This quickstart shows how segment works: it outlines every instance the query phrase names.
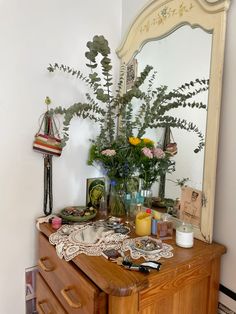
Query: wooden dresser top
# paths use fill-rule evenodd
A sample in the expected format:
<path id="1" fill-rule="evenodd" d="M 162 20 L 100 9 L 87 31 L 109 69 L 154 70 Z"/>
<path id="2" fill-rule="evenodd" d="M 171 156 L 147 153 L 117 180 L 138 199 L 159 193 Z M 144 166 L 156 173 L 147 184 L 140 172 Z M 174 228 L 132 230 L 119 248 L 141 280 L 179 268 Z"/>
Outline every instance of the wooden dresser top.
<path id="1" fill-rule="evenodd" d="M 130 295 L 135 292 L 148 288 L 163 282 L 165 279 L 165 282 L 183 274 L 189 271 L 199 269 L 199 272 L 204 271 L 204 269 L 214 258 L 219 258 L 226 252 L 226 248 L 222 245 L 216 243 L 208 244 L 194 238 L 194 247 L 189 249 L 184 249 L 176 246 L 174 238 L 171 240 L 166 240 L 165 242 L 172 245 L 174 249 L 174 257 L 167 259 L 163 258 L 159 261 L 163 264 L 160 271 L 153 270 L 147 275 L 139 272 L 131 271 L 125 269 L 107 260 L 101 256 L 88 256 L 84 254 L 81 254 L 75 257 L 72 261 L 78 267 L 102 290 L 106 293 L 117 296 L 123 296 Z M 48 223 L 40 224 L 40 229 L 43 234 L 48 237 L 51 233 L 55 232 Z"/>

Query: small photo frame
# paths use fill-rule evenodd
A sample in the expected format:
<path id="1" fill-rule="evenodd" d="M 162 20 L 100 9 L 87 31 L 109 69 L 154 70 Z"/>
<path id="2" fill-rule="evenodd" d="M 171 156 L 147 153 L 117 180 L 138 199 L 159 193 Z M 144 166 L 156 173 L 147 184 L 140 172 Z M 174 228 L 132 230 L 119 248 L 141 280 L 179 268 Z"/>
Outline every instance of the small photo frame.
<path id="1" fill-rule="evenodd" d="M 86 192 L 86 204 L 87 206 L 91 206 L 95 208 L 99 208 L 101 198 L 105 195 L 105 178 L 103 177 L 99 177 L 97 178 L 89 178 L 87 179 Z"/>
<path id="2" fill-rule="evenodd" d="M 134 58 L 127 66 L 126 79 L 126 89 L 127 91 L 131 89 L 132 88 L 135 81 L 137 77 L 138 62 L 137 59 Z"/>
<path id="3" fill-rule="evenodd" d="M 190 223 L 194 226 L 200 227 L 201 219 L 202 198 L 202 191 L 186 186 L 185 185 L 182 189 L 181 195 L 180 206 L 180 219 L 185 222 Z"/>

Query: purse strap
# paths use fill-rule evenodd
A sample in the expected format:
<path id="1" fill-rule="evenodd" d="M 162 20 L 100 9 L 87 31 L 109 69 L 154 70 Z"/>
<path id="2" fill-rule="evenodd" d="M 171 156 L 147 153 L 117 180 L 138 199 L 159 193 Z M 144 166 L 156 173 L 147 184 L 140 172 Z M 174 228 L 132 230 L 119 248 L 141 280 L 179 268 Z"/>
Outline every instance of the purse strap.
<path id="1" fill-rule="evenodd" d="M 44 158 L 44 193 L 43 210 L 45 215 L 47 216 L 51 214 L 52 213 L 53 203 L 52 184 L 52 156 L 48 155 L 45 155 Z"/>
<path id="2" fill-rule="evenodd" d="M 54 131 L 54 135 L 55 134 L 60 138 L 59 130 L 56 124 L 54 117 L 51 118 L 52 124 L 52 126 L 51 127 L 53 128 L 53 132 L 55 128 L 56 134 Z M 60 121 L 59 124 L 60 126 Z"/>
<path id="3" fill-rule="evenodd" d="M 47 134 L 53 136 L 57 135 L 60 139 L 60 136 L 59 131 L 54 118 L 53 116 L 49 116 L 48 111 L 46 112 L 40 116 L 39 120 L 40 120 L 42 116 L 42 122 L 41 120 L 40 125 L 37 133 L 35 134 L 40 134 L 38 133 L 42 132 L 45 134 Z M 50 126 L 46 125 L 46 123 L 50 123 Z M 46 127 L 49 131 L 47 132 L 45 131 Z M 44 126 L 44 132 L 43 130 L 43 124 Z M 49 118 L 51 119 L 48 119 Z"/>
<path id="4" fill-rule="evenodd" d="M 39 134 L 42 129 L 44 121 L 45 121 L 45 113 L 43 114 L 39 117 L 39 123 L 40 121 L 39 125 L 39 128 L 37 133 L 35 134 Z M 43 117 L 41 122 L 40 122 L 41 117 Z"/>
<path id="5" fill-rule="evenodd" d="M 171 143 L 175 143 L 175 142 L 171 128 L 170 129 L 170 141 Z"/>

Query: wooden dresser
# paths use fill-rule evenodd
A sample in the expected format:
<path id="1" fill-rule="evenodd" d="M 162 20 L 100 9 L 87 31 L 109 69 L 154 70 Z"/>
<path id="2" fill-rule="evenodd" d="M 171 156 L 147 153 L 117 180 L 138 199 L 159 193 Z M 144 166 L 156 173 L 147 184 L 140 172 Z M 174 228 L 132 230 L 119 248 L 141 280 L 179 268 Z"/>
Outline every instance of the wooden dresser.
<path id="1" fill-rule="evenodd" d="M 41 231 L 39 235 L 39 272 L 37 278 L 37 309 L 40 314 L 84 313 L 89 314 L 97 313 L 128 314 L 217 314 L 217 306 L 221 255 L 226 251 L 224 246 L 214 243 L 210 245 L 195 239 L 194 248 L 184 249 L 177 247 L 174 240 L 166 241 L 174 247 L 174 257 L 170 259 L 162 259 L 162 269 L 158 272 L 154 270 L 148 275 L 133 271 L 126 270 L 119 266 L 108 261 L 103 257 L 93 257 L 82 254 L 76 257 L 70 262 L 59 259 L 54 248 L 48 241 L 48 236 L 54 231 L 48 223 L 40 224 Z"/>

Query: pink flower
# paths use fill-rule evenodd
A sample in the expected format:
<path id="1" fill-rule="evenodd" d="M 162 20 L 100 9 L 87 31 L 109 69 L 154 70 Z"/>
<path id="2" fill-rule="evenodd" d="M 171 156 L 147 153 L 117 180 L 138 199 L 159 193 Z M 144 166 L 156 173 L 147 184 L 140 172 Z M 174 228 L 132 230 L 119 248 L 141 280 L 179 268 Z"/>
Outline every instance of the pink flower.
<path id="1" fill-rule="evenodd" d="M 153 157 L 153 154 L 151 150 L 149 148 L 145 147 L 141 149 L 143 150 L 142 151 L 144 155 L 150 159 L 154 158 Z"/>
<path id="2" fill-rule="evenodd" d="M 112 156 L 116 155 L 116 151 L 112 149 L 107 149 L 105 150 L 104 150 L 100 153 L 103 155 L 108 156 Z"/>
<path id="3" fill-rule="evenodd" d="M 153 155 L 157 158 L 164 158 L 165 156 L 165 155 L 164 151 L 160 148 L 153 148 Z"/>

